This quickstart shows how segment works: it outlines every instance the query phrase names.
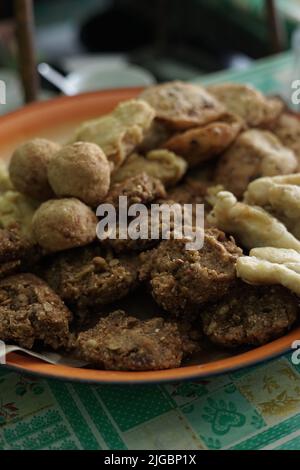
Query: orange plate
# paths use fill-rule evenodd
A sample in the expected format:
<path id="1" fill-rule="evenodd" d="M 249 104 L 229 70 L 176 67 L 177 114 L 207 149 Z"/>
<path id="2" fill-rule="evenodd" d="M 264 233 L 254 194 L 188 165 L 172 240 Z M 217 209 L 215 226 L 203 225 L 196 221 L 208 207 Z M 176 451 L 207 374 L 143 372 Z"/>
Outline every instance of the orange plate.
<path id="1" fill-rule="evenodd" d="M 191 365 L 175 369 L 160 371 L 138 372 L 130 372 L 108 371 L 69 367 L 58 365 L 50 365 L 38 359 L 19 353 L 10 353 L 7 358 L 7 366 L 13 369 L 38 375 L 66 380 L 100 383 L 122 383 L 126 384 L 141 383 L 152 383 L 166 381 L 179 381 L 185 379 L 197 379 L 234 370 L 268 360 L 289 350 L 293 341 L 300 338 L 300 328 L 299 326 L 285 336 L 268 344 L 243 353 L 199 365 Z M 118 102 L 135 97 L 141 89 L 121 89 L 92 93 L 87 93 L 72 97 L 63 97 L 49 101 L 32 104 L 0 118 L 0 146 L 1 158 L 8 158 L 11 152 L 21 141 L 33 137 L 47 137 L 62 141 L 67 138 L 74 126 L 83 120 L 103 114 L 111 110 Z"/>

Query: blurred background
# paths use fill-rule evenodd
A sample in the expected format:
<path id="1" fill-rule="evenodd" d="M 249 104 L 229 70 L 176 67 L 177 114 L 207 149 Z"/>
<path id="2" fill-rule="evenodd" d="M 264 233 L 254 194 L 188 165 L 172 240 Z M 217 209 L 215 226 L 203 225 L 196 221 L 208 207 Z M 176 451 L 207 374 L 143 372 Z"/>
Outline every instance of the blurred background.
<path id="1" fill-rule="evenodd" d="M 300 0 L 88 0 L 33 0 L 35 56 L 39 71 L 42 95 L 51 96 L 59 91 L 68 94 L 116 86 L 134 86 L 175 79 L 192 80 L 210 73 L 226 69 L 243 70 L 251 66 L 256 60 L 291 49 L 291 39 L 300 22 Z M 0 0 L 0 79 L 6 80 L 9 86 L 10 98 L 6 108 L 16 106 L 22 98 L 18 72 L 19 63 L 16 36 L 16 16 L 14 0 Z"/>

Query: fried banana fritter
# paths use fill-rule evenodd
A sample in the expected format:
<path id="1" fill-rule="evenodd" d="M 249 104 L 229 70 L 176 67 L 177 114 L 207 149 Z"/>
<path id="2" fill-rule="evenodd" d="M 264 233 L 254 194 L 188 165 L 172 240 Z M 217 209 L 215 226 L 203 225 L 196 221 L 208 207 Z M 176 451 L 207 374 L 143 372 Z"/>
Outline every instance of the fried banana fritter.
<path id="1" fill-rule="evenodd" d="M 167 126 L 172 129 L 183 130 L 188 129 L 192 127 L 204 125 L 218 119 L 225 111 L 223 105 L 215 98 L 207 92 L 204 88 L 199 85 L 184 83 L 179 81 L 175 81 L 149 87 L 140 94 L 140 99 L 149 103 L 156 112 L 156 118 Z"/>
<path id="2" fill-rule="evenodd" d="M 289 330 L 296 320 L 299 309 L 299 304 L 297 298 L 291 294 L 288 290 L 280 286 L 273 286 L 263 287 L 253 286 L 240 282 L 232 291 L 217 303 L 215 303 L 203 309 L 202 316 L 204 333 L 208 336 L 211 341 L 221 346 L 230 348 L 245 345 L 260 345 L 265 343 L 282 335 Z"/>
<path id="3" fill-rule="evenodd" d="M 185 244 L 187 240 L 181 239 L 162 241 L 158 247 L 150 251 L 142 253 L 140 257 L 142 265 L 139 272 L 140 279 L 149 283 L 152 295 L 156 302 L 168 312 L 178 316 L 190 313 L 193 314 L 198 311 L 200 304 L 219 298 L 225 294 L 235 281 L 235 266 L 237 258 L 242 255 L 242 250 L 236 245 L 233 239 L 227 239 L 224 233 L 216 229 L 205 230 L 204 239 L 204 246 L 199 250 L 187 250 Z"/>
<path id="4" fill-rule="evenodd" d="M 241 198 L 249 183 L 255 179 L 264 176 L 272 176 L 293 173 L 297 167 L 297 160 L 293 151 L 283 146 L 276 136 L 268 131 L 263 131 L 255 129 L 251 129 L 240 134 L 234 143 L 221 157 L 216 168 L 216 182 L 223 185 L 227 189 L 232 192 L 239 198 Z"/>
<path id="5" fill-rule="evenodd" d="M 187 332 L 181 333 L 175 322 L 167 322 L 163 318 L 157 317 L 147 320 L 140 320 L 132 316 L 128 316 L 122 311 L 116 311 L 103 318 L 92 328 L 79 333 L 73 344 L 77 355 L 91 364 L 111 370 L 131 370 L 136 371 L 175 368 L 180 366 L 183 356 L 188 352 L 194 351 L 195 344 L 191 347 L 192 341 L 187 338 Z"/>
<path id="6" fill-rule="evenodd" d="M 282 144 L 291 149 L 295 154 L 298 161 L 297 171 L 300 171 L 300 123 L 299 114 L 285 112 L 282 113 L 273 129 L 274 134 L 278 137 Z"/>
<path id="7" fill-rule="evenodd" d="M 67 345 L 69 338 L 69 323 L 72 317 L 71 313 L 58 296 L 47 284 L 37 277 L 31 274 L 18 274 L 7 278 L 0 281 L 0 340 L 8 342 L 12 342 L 22 347 L 31 349 L 36 341 L 42 342 L 46 346 L 56 349 Z"/>
<path id="8" fill-rule="evenodd" d="M 282 111 L 284 106 L 282 101 L 276 98 L 267 98 L 258 90 L 248 85 L 232 83 L 224 83 L 226 84 L 212 85 L 207 87 L 207 90 L 221 102 L 225 106 L 228 111 L 238 115 L 251 127 L 262 127 L 269 128 L 276 122 Z"/>
<path id="9" fill-rule="evenodd" d="M 95 244 L 87 247 L 69 250 L 57 255 L 53 255 L 48 265 L 42 269 L 41 275 L 67 304 L 83 310 L 89 307 L 94 309 L 118 300 L 126 296 L 137 284 L 137 260 L 133 257 L 115 257 L 111 251 L 105 249 L 99 245 Z"/>
<path id="10" fill-rule="evenodd" d="M 176 134 L 163 144 L 163 147 L 174 152 L 184 158 L 188 163 L 189 167 L 194 167 L 200 165 L 225 151 L 234 141 L 244 126 L 243 120 L 233 115 L 228 114 L 221 118 L 223 119 L 208 124 L 202 127 L 193 128 L 182 133 Z"/>

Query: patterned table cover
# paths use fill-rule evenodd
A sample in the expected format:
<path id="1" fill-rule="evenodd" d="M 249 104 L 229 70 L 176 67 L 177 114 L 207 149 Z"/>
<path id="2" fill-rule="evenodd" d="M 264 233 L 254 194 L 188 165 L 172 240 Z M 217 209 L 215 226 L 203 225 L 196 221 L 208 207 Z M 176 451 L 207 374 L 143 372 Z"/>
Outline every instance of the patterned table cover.
<path id="1" fill-rule="evenodd" d="M 292 365 L 290 353 L 268 363 L 201 381 L 159 385 L 125 386 L 90 385 L 42 379 L 19 375 L 4 367 L 0 367 L 0 449 L 145 449 L 149 450 L 184 449 L 300 449 L 300 366 Z M 265 92 L 275 92 L 285 90 L 291 77 L 292 61 L 288 53 L 274 58 L 260 61 L 249 70 L 242 72 L 224 72 L 205 77 L 202 82 L 210 82 L 234 80 L 253 83 Z"/>

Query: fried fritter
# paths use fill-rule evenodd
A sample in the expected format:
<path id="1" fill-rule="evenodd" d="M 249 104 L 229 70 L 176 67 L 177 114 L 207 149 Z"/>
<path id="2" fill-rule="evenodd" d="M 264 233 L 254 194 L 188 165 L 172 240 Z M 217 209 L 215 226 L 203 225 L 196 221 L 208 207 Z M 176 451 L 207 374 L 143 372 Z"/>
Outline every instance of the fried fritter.
<path id="1" fill-rule="evenodd" d="M 83 309 L 90 307 L 94 309 L 118 300 L 126 296 L 137 284 L 137 260 L 133 257 L 115 257 L 111 251 L 106 250 L 97 244 L 81 248 L 68 250 L 51 258 L 48 264 L 41 270 L 41 275 L 66 303 L 71 306 L 76 306 L 76 308 Z"/>
<path id="2" fill-rule="evenodd" d="M 118 168 L 129 154 L 133 152 L 137 145 L 143 141 L 145 132 L 149 129 L 153 120 L 155 112 L 148 103 L 140 100 L 128 100 L 120 103 L 111 113 L 94 120 L 85 122 L 75 131 L 72 142 L 78 141 L 82 141 L 94 143 L 100 146 L 107 158 L 112 164 L 114 169 Z"/>
<path id="3" fill-rule="evenodd" d="M 187 169 L 187 164 L 185 160 L 174 153 L 164 149 L 150 151 L 144 156 L 134 153 L 127 158 L 125 162 L 112 176 L 112 183 L 123 181 L 128 178 L 144 172 L 151 176 L 160 180 L 166 187 L 170 187 L 176 185 L 184 175 Z"/>
<path id="4" fill-rule="evenodd" d="M 207 90 L 221 102 L 225 106 L 228 111 L 238 115 L 251 127 L 270 127 L 275 123 L 283 109 L 284 106 L 282 101 L 276 98 L 267 98 L 258 90 L 248 85 L 232 83 L 224 83 L 226 84 L 212 85 L 207 87 Z"/>
<path id="5" fill-rule="evenodd" d="M 33 247 L 31 243 L 27 239 L 22 236 L 18 230 L 12 230 L 0 229 L 0 278 L 13 274 L 28 265 L 30 259 L 31 265 L 38 256 L 38 251 L 36 247 Z"/>
<path id="6" fill-rule="evenodd" d="M 145 132 L 143 141 L 141 143 L 137 148 L 137 152 L 143 154 L 156 149 L 161 148 L 161 145 L 165 142 L 171 137 L 174 132 L 166 127 L 163 123 L 158 121 L 159 120 L 154 119 L 149 129 Z"/>
<path id="7" fill-rule="evenodd" d="M 190 351 L 190 339 L 188 343 L 186 338 L 182 337 L 176 323 L 166 322 L 163 318 L 157 317 L 147 320 L 140 320 L 132 316 L 128 316 L 122 311 L 116 311 L 111 313 L 106 317 L 100 319 L 96 326 L 80 333 L 74 343 L 75 353 L 81 358 L 96 366 L 111 370 L 156 370 L 180 367 L 184 352 Z"/>
<path id="8" fill-rule="evenodd" d="M 185 245 L 186 239 L 180 239 L 162 241 L 158 247 L 139 256 L 142 264 L 139 273 L 140 279 L 149 283 L 152 294 L 157 303 L 170 313 L 178 316 L 190 313 L 193 314 L 198 311 L 200 304 L 219 298 L 227 292 L 235 280 L 235 266 L 237 258 L 242 255 L 242 250 L 238 248 L 233 239 L 227 239 L 224 233 L 216 229 L 205 230 L 204 239 L 204 246 L 199 250 L 187 250 Z"/>
<path id="9" fill-rule="evenodd" d="M 163 148 L 167 149 L 174 152 L 184 158 L 188 163 L 189 167 L 195 167 L 218 155 L 219 155 L 229 147 L 243 128 L 244 124 L 242 120 L 234 115 L 228 114 L 223 117 L 219 120 L 208 124 L 202 127 L 193 128 L 182 133 L 178 133 L 173 136 L 163 144 Z"/>
<path id="10" fill-rule="evenodd" d="M 225 152 L 217 163 L 216 172 L 216 182 L 223 185 L 227 189 L 232 192 L 239 198 L 241 198 L 249 183 L 255 179 L 264 176 L 272 176 L 293 173 L 297 167 L 297 160 L 293 151 L 283 146 L 275 135 L 267 131 L 263 131 L 255 129 L 251 129 L 240 134 L 232 146 Z"/>
<path id="11" fill-rule="evenodd" d="M 300 241 L 295 238 L 287 229 L 284 224 L 260 207 L 255 206 L 251 206 L 243 202 L 238 202 L 232 193 L 225 191 L 221 191 L 214 197 L 215 201 L 214 207 L 207 217 L 208 222 L 212 225 L 234 236 L 241 245 L 249 249 L 262 246 L 271 246 L 281 248 L 291 248 L 300 251 Z"/>
<path id="12" fill-rule="evenodd" d="M 226 296 L 217 303 L 212 304 L 204 309 L 202 313 L 203 325 L 204 332 L 209 338 L 213 342 L 221 346 L 230 348 L 245 345 L 259 345 L 267 342 L 284 334 L 293 324 L 296 320 L 299 309 L 298 300 L 286 289 L 280 286 L 273 286 L 263 287 L 253 286 L 240 282 L 235 289 L 231 290 Z"/>
<path id="13" fill-rule="evenodd" d="M 188 129 L 192 127 L 204 125 L 218 119 L 225 111 L 223 105 L 203 88 L 199 85 L 184 83 L 179 81 L 175 81 L 149 87 L 140 94 L 140 99 L 149 103 L 155 110 L 156 114 L 156 118 L 172 129 L 183 130 Z"/>
<path id="14" fill-rule="evenodd" d="M 0 340 L 15 343 L 22 347 L 31 349 L 36 341 L 40 341 L 46 346 L 56 349 L 67 345 L 69 336 L 69 323 L 72 317 L 71 313 L 61 300 L 52 290 L 47 284 L 37 277 L 31 274 L 18 274 L 7 278 L 0 281 Z"/>
<path id="15" fill-rule="evenodd" d="M 111 188 L 104 202 L 111 204 L 117 208 L 119 205 L 119 196 L 126 196 L 128 206 L 135 204 L 148 204 L 155 200 L 166 196 L 165 188 L 159 179 L 153 177 L 144 172 L 128 178 L 120 183 L 115 183 Z"/>

